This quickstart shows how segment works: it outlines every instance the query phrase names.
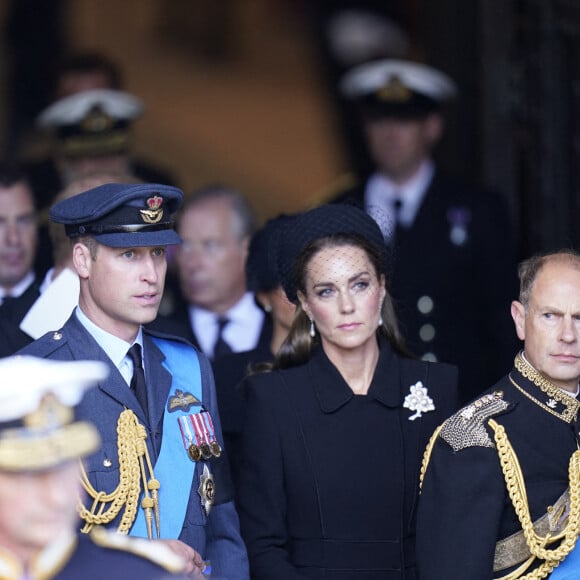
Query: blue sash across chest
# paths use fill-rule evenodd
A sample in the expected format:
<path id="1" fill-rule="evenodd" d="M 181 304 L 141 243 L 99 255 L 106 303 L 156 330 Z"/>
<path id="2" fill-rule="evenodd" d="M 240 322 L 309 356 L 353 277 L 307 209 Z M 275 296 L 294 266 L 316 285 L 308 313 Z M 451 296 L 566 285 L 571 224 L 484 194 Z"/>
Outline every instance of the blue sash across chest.
<path id="1" fill-rule="evenodd" d="M 199 413 L 201 409 L 202 393 L 201 375 L 198 357 L 194 349 L 184 344 L 154 337 L 153 340 L 166 357 L 162 365 L 171 373 L 172 380 L 163 420 L 163 433 L 160 451 L 154 470 L 156 479 L 160 481 L 159 494 L 160 525 L 159 536 L 165 539 L 175 539 L 179 537 L 188 507 L 190 492 L 197 464 L 190 460 L 185 451 L 178 421 L 180 417 Z M 131 536 L 147 537 L 147 529 L 144 510 L 140 509 L 130 532 Z M 186 405 L 181 409 L 169 403 L 181 394 L 186 392 L 190 401 L 195 400 L 192 406 Z"/>

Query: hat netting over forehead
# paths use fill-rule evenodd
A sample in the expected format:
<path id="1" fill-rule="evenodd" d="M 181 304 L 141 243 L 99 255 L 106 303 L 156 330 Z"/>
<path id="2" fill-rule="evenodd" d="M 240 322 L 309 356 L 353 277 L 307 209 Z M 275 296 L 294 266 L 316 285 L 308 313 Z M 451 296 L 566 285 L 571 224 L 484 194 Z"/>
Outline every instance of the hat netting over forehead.
<path id="1" fill-rule="evenodd" d="M 351 237 L 356 243 L 365 244 L 376 256 L 377 275 L 387 274 L 390 266 L 390 253 L 384 241 L 383 235 L 375 220 L 360 208 L 347 204 L 327 204 L 295 216 L 284 225 L 284 230 L 280 236 L 278 264 L 283 287 L 289 300 L 298 303 L 297 293 L 301 272 L 297 272 L 297 266 L 302 255 L 313 243 L 324 238 L 332 238 L 341 243 L 345 236 Z"/>

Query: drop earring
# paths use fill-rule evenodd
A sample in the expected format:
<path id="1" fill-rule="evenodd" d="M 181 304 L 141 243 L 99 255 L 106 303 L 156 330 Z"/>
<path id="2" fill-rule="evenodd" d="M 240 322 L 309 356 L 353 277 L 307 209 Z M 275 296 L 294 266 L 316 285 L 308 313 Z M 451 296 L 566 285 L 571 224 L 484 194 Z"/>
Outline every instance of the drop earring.
<path id="1" fill-rule="evenodd" d="M 310 320 L 310 328 L 309 333 L 312 338 L 314 338 L 316 334 L 314 322 L 312 318 Z"/>
<path id="2" fill-rule="evenodd" d="M 378 327 L 379 327 L 383 326 L 382 311 L 381 313 L 382 308 L 380 308 L 379 311 Z"/>

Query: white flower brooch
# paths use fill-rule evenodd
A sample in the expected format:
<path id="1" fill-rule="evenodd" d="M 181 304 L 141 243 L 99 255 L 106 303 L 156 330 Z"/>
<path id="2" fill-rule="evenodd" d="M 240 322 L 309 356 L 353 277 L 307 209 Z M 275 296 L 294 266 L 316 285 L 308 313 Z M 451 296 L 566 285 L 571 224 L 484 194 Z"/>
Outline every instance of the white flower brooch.
<path id="1" fill-rule="evenodd" d="M 410 387 L 410 393 L 405 398 L 403 406 L 416 413 L 407 418 L 412 421 L 422 416 L 422 413 L 435 410 L 435 407 L 432 399 L 428 395 L 427 387 L 423 387 L 423 382 L 419 381 Z"/>

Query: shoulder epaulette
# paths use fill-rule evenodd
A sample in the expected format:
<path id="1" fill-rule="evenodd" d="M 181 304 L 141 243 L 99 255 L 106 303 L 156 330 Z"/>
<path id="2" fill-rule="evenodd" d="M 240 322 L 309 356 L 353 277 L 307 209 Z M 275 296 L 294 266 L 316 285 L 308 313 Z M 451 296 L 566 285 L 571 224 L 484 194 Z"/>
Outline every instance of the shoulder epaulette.
<path id="1" fill-rule="evenodd" d="M 167 546 L 161 542 L 132 537 L 97 526 L 91 530 L 90 535 L 91 540 L 97 545 L 101 547 L 122 551 L 141 557 L 154 563 L 171 573 L 178 573 L 183 572 L 185 568 L 185 564 L 184 560 Z"/>
<path id="2" fill-rule="evenodd" d="M 450 445 L 455 452 L 470 447 L 487 447 L 494 448 L 495 445 L 485 427 L 486 420 L 509 408 L 509 403 L 504 400 L 502 391 L 497 391 L 493 393 L 485 395 L 472 402 L 445 421 L 440 432 L 440 437 Z"/>

